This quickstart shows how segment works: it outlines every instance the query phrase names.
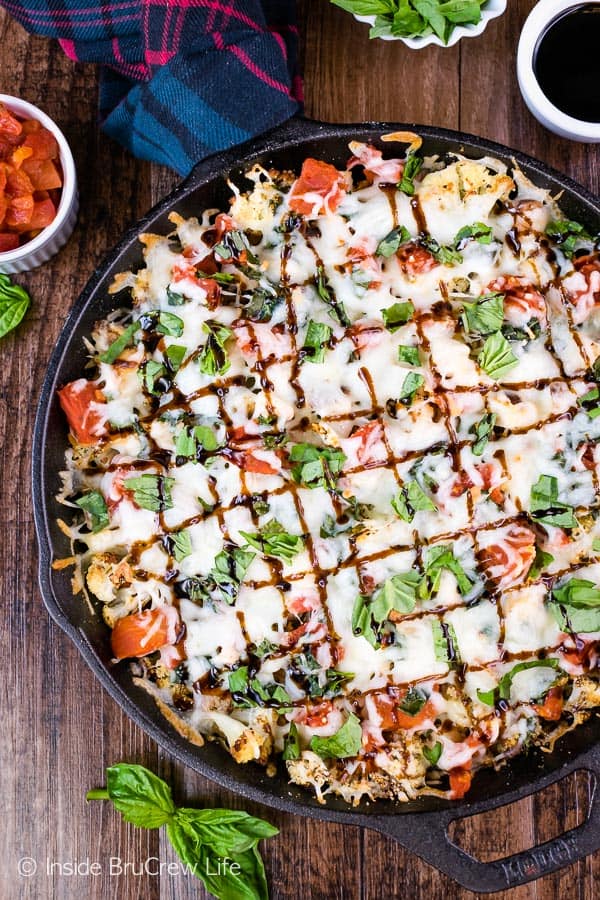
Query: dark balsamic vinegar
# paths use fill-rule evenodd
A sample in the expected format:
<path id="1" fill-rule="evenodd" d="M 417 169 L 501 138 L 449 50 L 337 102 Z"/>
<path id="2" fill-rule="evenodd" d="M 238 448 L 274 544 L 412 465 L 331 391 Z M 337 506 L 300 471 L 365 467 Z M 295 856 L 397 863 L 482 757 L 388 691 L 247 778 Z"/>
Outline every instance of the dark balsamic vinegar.
<path id="1" fill-rule="evenodd" d="M 534 71 L 542 91 L 553 104 L 564 113 L 582 121 L 591 122 L 600 122 L 600 3 L 583 3 L 556 17 L 548 26 L 539 39 L 533 57 Z"/>

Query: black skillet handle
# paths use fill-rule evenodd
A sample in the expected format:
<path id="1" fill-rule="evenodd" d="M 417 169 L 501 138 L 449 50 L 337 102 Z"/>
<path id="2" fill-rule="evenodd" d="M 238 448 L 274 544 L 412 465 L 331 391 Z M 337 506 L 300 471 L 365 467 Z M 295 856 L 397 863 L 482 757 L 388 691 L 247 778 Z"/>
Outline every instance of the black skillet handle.
<path id="1" fill-rule="evenodd" d="M 600 849 L 600 790 L 597 785 L 600 774 L 600 759 L 588 759 L 579 771 L 588 770 L 591 776 L 591 793 L 589 814 L 585 822 L 560 836 L 532 848 L 495 861 L 485 862 L 476 859 L 452 843 L 448 834 L 449 823 L 460 817 L 452 810 L 415 815 L 379 817 L 369 821 L 368 826 L 387 834 L 469 890 L 480 893 L 488 893 L 518 886 L 563 868 Z M 504 805 L 501 800 L 485 807 L 489 809 Z"/>

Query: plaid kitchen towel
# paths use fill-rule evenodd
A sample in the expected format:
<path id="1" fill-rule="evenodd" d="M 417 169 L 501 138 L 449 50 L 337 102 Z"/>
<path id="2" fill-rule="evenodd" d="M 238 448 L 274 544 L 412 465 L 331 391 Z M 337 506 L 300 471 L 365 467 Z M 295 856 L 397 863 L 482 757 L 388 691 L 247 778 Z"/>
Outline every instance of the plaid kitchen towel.
<path id="1" fill-rule="evenodd" d="M 118 0 L 109 3 L 98 0 L 0 0 L 0 4 L 30 32 L 58 39 L 67 55 L 75 60 L 101 64 L 100 113 L 103 129 L 137 156 L 170 166 L 185 175 L 199 159 L 241 142 L 291 117 L 300 108 L 301 84 L 297 71 L 297 32 L 294 0 Z"/>

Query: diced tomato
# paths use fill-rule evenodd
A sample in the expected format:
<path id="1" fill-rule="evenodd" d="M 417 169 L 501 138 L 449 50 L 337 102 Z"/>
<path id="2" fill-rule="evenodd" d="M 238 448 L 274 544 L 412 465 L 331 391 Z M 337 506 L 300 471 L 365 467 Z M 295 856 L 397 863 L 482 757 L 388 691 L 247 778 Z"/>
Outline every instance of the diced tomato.
<path id="1" fill-rule="evenodd" d="M 312 158 L 308 158 L 304 161 L 300 175 L 293 186 L 290 195 L 289 205 L 292 210 L 306 216 L 312 215 L 314 209 L 317 216 L 327 209 L 335 212 L 345 193 L 340 172 L 331 164 Z"/>
<path id="2" fill-rule="evenodd" d="M 411 715 L 400 708 L 398 708 L 396 715 L 397 727 L 406 730 L 413 728 L 420 725 L 427 720 L 435 716 L 435 710 L 429 699 L 415 715 Z"/>
<path id="3" fill-rule="evenodd" d="M 10 111 L 3 103 L 0 103 L 0 134 L 7 136 L 13 136 L 17 137 L 21 135 L 22 129 L 22 124 Z"/>
<path id="4" fill-rule="evenodd" d="M 504 312 L 508 321 L 517 326 L 525 323 L 532 318 L 537 318 L 541 325 L 545 326 L 547 320 L 546 313 L 546 305 L 543 295 L 529 282 L 521 276 L 508 275 L 497 278 L 488 285 L 487 292 L 498 292 L 504 294 Z"/>
<path id="5" fill-rule="evenodd" d="M 208 307 L 213 311 L 218 306 L 221 294 L 221 290 L 219 285 L 214 279 L 206 278 L 196 280 L 199 286 L 206 291 L 206 302 Z"/>
<path id="6" fill-rule="evenodd" d="M 399 697 L 384 691 L 377 691 L 370 694 L 369 699 L 374 708 L 379 720 L 374 723 L 383 730 L 408 730 L 418 726 L 436 714 L 432 702 L 428 699 L 415 715 L 411 715 L 399 707 L 404 695 Z"/>
<path id="7" fill-rule="evenodd" d="M 67 418 L 70 429 L 80 444 L 89 445 L 96 443 L 102 436 L 104 432 L 103 418 L 98 410 L 91 404 L 100 404 L 104 402 L 104 397 L 93 381 L 82 378 L 68 384 L 58 391 L 60 404 Z"/>
<path id="8" fill-rule="evenodd" d="M 358 351 L 376 348 L 381 342 L 386 332 L 385 328 L 381 325 L 375 322 L 364 321 L 355 323 L 348 329 L 348 334 Z"/>
<path id="9" fill-rule="evenodd" d="M 383 424 L 378 420 L 373 420 L 361 426 L 351 434 L 351 439 L 358 439 L 359 443 L 357 451 L 357 457 L 360 463 L 366 465 L 373 462 L 384 460 L 387 455 L 384 439 Z"/>
<path id="10" fill-rule="evenodd" d="M 550 721 L 559 721 L 562 715 L 564 702 L 562 692 L 562 688 L 558 687 L 552 687 L 548 692 L 542 705 L 535 704 L 534 708 L 539 716 L 544 719 Z"/>
<path id="11" fill-rule="evenodd" d="M 315 705 L 308 706 L 302 720 L 303 724 L 310 728 L 318 728 L 326 725 L 330 714 L 333 708 L 332 700 L 325 700 Z"/>
<path id="12" fill-rule="evenodd" d="M 14 167 L 18 169 L 22 164 L 26 160 L 31 157 L 33 152 L 31 148 L 20 145 L 13 152 L 11 156 L 11 162 Z"/>
<path id="13" fill-rule="evenodd" d="M 197 282 L 195 266 L 190 263 L 183 264 L 177 263 L 172 267 L 172 280 L 176 283 L 189 278 L 195 283 Z"/>
<path id="14" fill-rule="evenodd" d="M 0 253 L 11 251 L 15 249 L 19 246 L 19 236 L 15 233 L 0 232 Z"/>
<path id="15" fill-rule="evenodd" d="M 490 499 L 495 503 L 500 506 L 504 503 L 505 495 L 500 483 L 503 477 L 501 468 L 498 463 L 489 462 L 475 466 L 482 478 L 484 487 L 488 492 Z"/>
<path id="16" fill-rule="evenodd" d="M 455 497 L 459 497 L 472 487 L 475 485 L 467 472 L 463 470 L 457 474 L 451 489 L 450 492 L 450 496 Z"/>
<path id="17" fill-rule="evenodd" d="M 34 203 L 33 194 L 23 194 L 10 199 L 7 211 L 5 217 L 5 225 L 16 230 L 29 230 L 34 207 Z"/>
<path id="18" fill-rule="evenodd" d="M 38 160 L 48 160 L 57 159 L 59 154 L 57 141 L 50 131 L 43 127 L 41 127 L 35 131 L 28 134 L 24 141 L 24 146 L 31 148 L 34 158 Z"/>
<path id="19" fill-rule="evenodd" d="M 450 788 L 452 799 L 461 799 L 469 791 L 472 781 L 472 774 L 467 767 L 459 767 L 449 772 Z"/>
<path id="20" fill-rule="evenodd" d="M 497 542 L 484 548 L 481 554 L 481 563 L 487 574 L 499 587 L 505 588 L 513 586 L 523 580 L 531 567 L 536 555 L 536 536 L 530 528 L 519 524 L 511 524 Z"/>
<path id="21" fill-rule="evenodd" d="M 408 275 L 415 275 L 425 273 L 430 271 L 439 265 L 432 254 L 427 250 L 415 242 L 410 242 L 400 247 L 396 254 L 401 268 L 404 273 Z"/>
<path id="22" fill-rule="evenodd" d="M 40 230 L 48 226 L 54 219 L 56 215 L 56 209 L 51 199 L 45 199 L 34 203 L 33 210 L 29 226 L 29 230 Z"/>
<path id="23" fill-rule="evenodd" d="M 153 609 L 138 613 L 132 614 L 117 620 L 111 635 L 111 646 L 114 657 L 119 660 L 134 657 L 143 657 L 165 646 L 169 641 L 169 619 L 161 609 Z"/>
<path id="24" fill-rule="evenodd" d="M 14 169 L 8 173 L 5 190 L 7 195 L 12 198 L 32 194 L 34 189 L 31 181 L 25 171 L 22 168 L 17 170 Z"/>
<path id="25" fill-rule="evenodd" d="M 43 159 L 33 158 L 24 160 L 22 167 L 23 171 L 28 175 L 32 185 L 35 190 L 50 190 L 62 187 L 62 178 L 54 162 L 48 159 Z"/>
<path id="26" fill-rule="evenodd" d="M 270 462 L 257 456 L 251 451 L 234 451 L 231 456 L 232 461 L 238 466 L 245 471 L 260 474 L 272 475 L 278 473 L 281 469 Z"/>

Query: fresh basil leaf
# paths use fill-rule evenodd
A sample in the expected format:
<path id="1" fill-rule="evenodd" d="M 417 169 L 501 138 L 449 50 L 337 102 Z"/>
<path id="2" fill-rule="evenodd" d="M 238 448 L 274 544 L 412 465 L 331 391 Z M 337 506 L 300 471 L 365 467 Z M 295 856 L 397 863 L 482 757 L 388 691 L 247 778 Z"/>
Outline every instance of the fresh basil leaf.
<path id="1" fill-rule="evenodd" d="M 132 341 L 134 336 L 140 328 L 140 323 L 136 321 L 127 326 L 118 338 L 110 345 L 106 351 L 99 356 L 100 361 L 109 364 L 113 364 L 123 351 Z"/>
<path id="2" fill-rule="evenodd" d="M 536 484 L 531 487 L 530 506 L 531 516 L 539 522 L 563 528 L 572 528 L 577 527 L 578 523 L 573 511 L 572 507 L 558 500 L 558 482 L 556 477 L 541 474 Z"/>
<path id="3" fill-rule="evenodd" d="M 342 303 L 336 297 L 332 287 L 328 282 L 323 268 L 320 264 L 317 268 L 317 277 L 316 284 L 319 297 L 327 304 L 334 319 L 340 324 L 345 327 L 349 327 L 351 322 Z"/>
<path id="4" fill-rule="evenodd" d="M 293 464 L 291 468 L 292 478 L 298 483 L 309 488 L 323 487 L 330 490 L 335 489 L 337 481 L 346 460 L 346 456 L 341 450 L 327 447 L 319 447 L 306 443 L 301 443 L 291 446 L 289 458 Z"/>
<path id="5" fill-rule="evenodd" d="M 439 10 L 439 4 L 438 0 L 411 0 L 412 5 L 415 9 L 431 27 L 437 36 L 447 44 L 447 37 L 446 20 Z"/>
<path id="6" fill-rule="evenodd" d="M 435 510 L 438 508 L 422 489 L 417 481 L 410 481 L 405 484 L 398 493 L 391 501 L 391 506 L 400 518 L 407 522 L 412 522 L 417 511 L 428 510 Z"/>
<path id="7" fill-rule="evenodd" d="M 463 226 L 457 233 L 454 240 L 454 248 L 461 251 L 471 239 L 481 244 L 487 245 L 491 243 L 492 239 L 492 228 L 480 222 L 477 222 L 472 225 Z M 449 3 L 441 5 L 449 7 Z M 475 5 L 478 9 L 478 5 L 475 1 Z"/>
<path id="8" fill-rule="evenodd" d="M 476 439 L 471 448 L 471 450 L 474 456 L 481 456 L 493 432 L 497 416 L 495 413 L 486 413 L 479 422 L 475 423 L 469 430 L 469 433 L 474 435 Z"/>
<path id="9" fill-rule="evenodd" d="M 292 721 L 289 731 L 284 740 L 284 745 L 282 755 L 282 759 L 285 761 L 298 759 L 300 756 L 300 744 L 297 726 Z"/>
<path id="10" fill-rule="evenodd" d="M 248 666 L 241 666 L 230 672 L 228 676 L 228 684 L 229 690 L 232 694 L 239 693 L 246 694 L 249 685 Z"/>
<path id="11" fill-rule="evenodd" d="M 484 0 L 447 0 L 447 2 L 442 2 L 439 7 L 440 11 L 450 22 L 458 24 L 478 24 L 481 19 L 481 6 Z"/>
<path id="12" fill-rule="evenodd" d="M 229 327 L 214 321 L 207 321 L 202 325 L 203 331 L 208 335 L 200 355 L 200 371 L 204 374 L 211 376 L 226 374 L 231 365 L 226 348 L 226 343 L 232 335 L 232 331 Z"/>
<path id="13" fill-rule="evenodd" d="M 0 273 L 0 337 L 2 337 L 15 328 L 22 320 L 30 304 L 31 300 L 30 296 L 25 289 L 18 285 L 13 283 L 8 275 Z"/>
<path id="14" fill-rule="evenodd" d="M 411 236 L 406 227 L 402 225 L 393 229 L 378 243 L 375 253 L 376 256 L 380 256 L 384 258 L 388 258 L 397 252 L 401 244 L 410 241 Z"/>
<path id="15" fill-rule="evenodd" d="M 326 324 L 310 320 L 308 324 L 307 332 L 302 350 L 302 358 L 314 363 L 324 363 L 326 353 L 332 334 L 332 328 Z"/>
<path id="16" fill-rule="evenodd" d="M 486 339 L 482 349 L 478 357 L 478 362 L 480 366 L 486 373 L 490 377 L 497 380 L 505 375 L 518 364 L 518 359 L 512 352 L 510 345 L 503 335 L 499 331 L 489 335 Z"/>
<path id="17" fill-rule="evenodd" d="M 143 828 L 157 828 L 169 821 L 175 812 L 175 807 L 169 786 L 160 778 L 144 767 L 136 764 L 118 763 L 106 769 L 107 783 L 106 790 L 108 797 L 126 821 Z M 90 799 L 96 799 L 93 795 Z"/>
<path id="18" fill-rule="evenodd" d="M 416 347 L 405 345 L 400 345 L 398 348 L 398 361 L 406 363 L 413 366 L 419 366 L 420 362 L 418 346 Z"/>
<path id="19" fill-rule="evenodd" d="M 463 326 L 467 332 L 473 332 L 483 335 L 498 331 L 502 326 L 504 311 L 504 295 L 500 293 L 492 293 L 480 296 L 473 302 L 464 302 L 462 318 Z"/>
<path id="20" fill-rule="evenodd" d="M 191 539 L 188 529 L 185 529 L 178 532 L 172 533 L 170 536 L 173 548 L 172 552 L 174 557 L 177 562 L 180 562 L 187 557 L 190 556 L 193 551 Z"/>
<path id="21" fill-rule="evenodd" d="M 396 36 L 409 37 L 415 37 L 426 33 L 430 31 L 424 20 L 410 5 L 410 0 L 397 0 L 397 8 L 394 13 L 391 25 L 391 33 Z M 379 27 L 382 34 L 386 32 L 383 31 L 383 22 L 389 22 L 388 18 L 385 19 L 381 18 Z M 374 37 L 373 32 L 377 29 L 373 28 L 369 37 Z M 390 30 L 390 26 L 388 24 L 388 34 Z"/>
<path id="22" fill-rule="evenodd" d="M 410 320 L 414 314 L 415 310 L 413 303 L 409 300 L 396 303 L 389 307 L 381 310 L 383 322 L 388 331 L 393 333 Z"/>
<path id="23" fill-rule="evenodd" d="M 548 659 L 535 660 L 519 663 L 508 672 L 503 675 L 495 689 L 485 692 L 477 690 L 477 696 L 482 703 L 492 706 L 501 701 L 508 701 L 510 697 L 511 686 L 515 676 L 520 672 L 531 668 L 542 667 L 559 668 L 559 661 L 555 658 L 546 658 Z"/>
<path id="24" fill-rule="evenodd" d="M 398 400 L 409 407 L 412 403 L 416 394 L 424 384 L 425 382 L 424 376 L 418 373 L 409 372 L 404 380 Z"/>
<path id="25" fill-rule="evenodd" d="M 358 636 L 362 636 L 375 648 L 379 647 L 380 643 L 372 625 L 372 616 L 371 611 L 370 598 L 363 595 L 358 595 L 353 606 L 351 625 L 353 633 Z"/>
<path id="26" fill-rule="evenodd" d="M 280 558 L 287 562 L 291 562 L 294 557 L 304 549 L 304 540 L 302 536 L 289 534 L 277 520 L 271 519 L 259 533 L 251 534 L 243 531 L 239 532 L 247 541 L 250 546 L 260 551 L 265 555 Z"/>
<path id="27" fill-rule="evenodd" d="M 423 755 L 428 762 L 433 766 L 437 764 L 442 754 L 442 750 L 443 748 L 441 742 L 437 741 L 432 748 L 425 746 L 423 749 Z"/>
<path id="28" fill-rule="evenodd" d="M 173 344 L 166 348 L 164 356 L 165 356 L 167 365 L 170 371 L 174 374 L 178 371 L 185 356 L 187 351 L 187 347 L 180 345 Z"/>
<path id="29" fill-rule="evenodd" d="M 109 517 L 108 510 L 103 496 L 98 490 L 91 490 L 75 501 L 78 506 L 89 514 L 91 521 L 91 529 L 92 533 L 96 533 L 106 528 L 109 524 Z"/>
<path id="30" fill-rule="evenodd" d="M 173 478 L 148 474 L 144 474 L 140 476 L 124 479 L 124 487 L 129 491 L 133 492 L 133 498 L 138 507 L 159 512 L 172 508 L 173 504 L 170 491 L 174 482 Z"/>
<path id="31" fill-rule="evenodd" d="M 263 322 L 270 321 L 276 308 L 284 301 L 284 295 L 273 290 L 261 287 L 257 287 L 251 294 L 250 301 L 244 310 L 245 317 L 256 322 Z"/>
<path id="32" fill-rule="evenodd" d="M 377 15 L 387 13 L 393 10 L 394 6 L 394 0 L 331 0 L 335 5 L 347 11 L 361 15 Z"/>
<path id="33" fill-rule="evenodd" d="M 362 731 L 359 719 L 351 712 L 349 717 L 339 730 L 333 736 L 325 738 L 313 736 L 310 742 L 310 749 L 323 758 L 346 758 L 356 756 L 360 751 L 362 744 Z"/>
<path id="34" fill-rule="evenodd" d="M 401 179 L 397 186 L 397 189 L 409 196 L 414 195 L 415 190 L 414 183 L 414 179 L 421 169 L 423 164 L 423 159 L 413 153 L 409 153 L 406 159 Z"/>

